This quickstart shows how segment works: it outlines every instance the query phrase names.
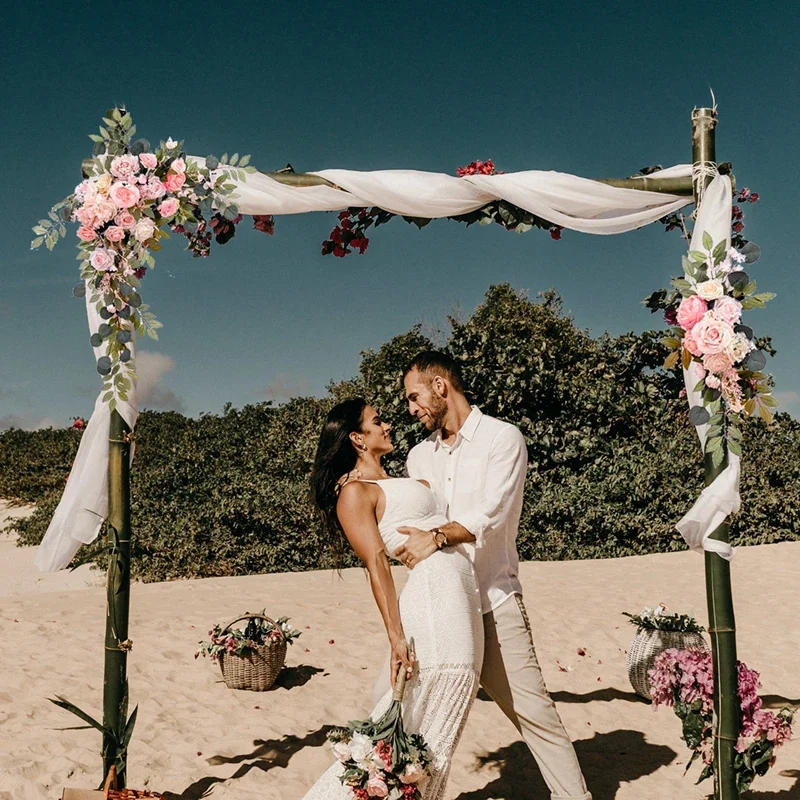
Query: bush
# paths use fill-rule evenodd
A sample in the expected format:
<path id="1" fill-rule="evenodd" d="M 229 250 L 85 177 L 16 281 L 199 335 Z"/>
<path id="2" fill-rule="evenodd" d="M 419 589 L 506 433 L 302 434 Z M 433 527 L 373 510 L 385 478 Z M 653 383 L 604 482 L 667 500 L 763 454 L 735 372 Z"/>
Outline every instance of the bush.
<path id="1" fill-rule="evenodd" d="M 486 412 L 519 425 L 528 445 L 530 464 L 518 544 L 522 559 L 602 558 L 686 548 L 673 526 L 695 500 L 702 485 L 702 460 L 694 427 L 689 423 L 677 376 L 659 368 L 666 354 L 657 332 L 593 339 L 562 313 L 559 297 L 551 291 L 535 303 L 504 285 L 490 288 L 485 301 L 465 323 L 454 320 L 446 348 L 462 361 L 473 398 Z M 329 386 L 327 398 L 298 398 L 278 407 L 265 403 L 192 419 L 173 412 L 143 412 L 137 425 L 137 453 L 132 474 L 132 573 L 143 581 L 327 568 L 334 564 L 325 534 L 309 501 L 308 478 L 321 425 L 331 405 L 349 396 L 366 394 L 392 425 L 396 448 L 385 464 L 391 473 L 401 474 L 407 450 L 426 433 L 406 412 L 400 374 L 410 359 L 431 344 L 418 326 L 376 350 L 363 352 L 358 376 Z M 769 427 L 751 420 L 745 424 L 741 512 L 733 526 L 733 544 L 757 544 L 797 538 L 800 530 L 800 423 L 783 413 Z M 22 545 L 40 542 L 66 479 L 80 433 L 69 429 L 28 432 L 12 430 L 0 435 L 0 496 L 38 504 L 33 516 L 15 523 Z M 344 566 L 358 563 L 348 552 Z"/>

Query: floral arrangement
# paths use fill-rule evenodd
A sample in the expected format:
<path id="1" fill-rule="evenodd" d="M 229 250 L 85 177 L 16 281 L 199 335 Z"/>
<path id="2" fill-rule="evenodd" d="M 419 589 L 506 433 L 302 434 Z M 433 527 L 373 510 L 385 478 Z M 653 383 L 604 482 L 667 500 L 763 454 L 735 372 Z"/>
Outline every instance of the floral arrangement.
<path id="1" fill-rule="evenodd" d="M 764 307 L 775 295 L 771 293 L 756 293 L 756 283 L 744 269 L 760 257 L 760 249 L 743 237 L 743 213 L 737 204 L 732 211 L 732 246 L 726 249 L 725 241 L 714 243 L 707 231 L 702 234 L 702 250 L 691 250 L 682 260 L 684 276 L 672 279 L 673 291 L 658 290 L 642 302 L 653 311 L 663 310 L 665 319 L 672 328 L 662 341 L 671 351 L 663 364 L 666 369 L 684 368 L 697 380 L 694 390 L 702 392 L 703 405 L 694 407 L 689 412 L 690 421 L 696 426 L 709 424 L 704 451 L 711 455 L 715 467 L 720 465 L 727 449 L 740 456 L 742 435 L 737 423 L 741 413 L 771 421 L 778 404 L 772 394 L 773 378 L 762 371 L 766 364 L 765 352 L 774 355 L 769 338 L 756 339 L 752 328 L 742 323 L 743 311 Z M 681 214 L 662 219 L 667 229 L 680 228 L 685 238 L 691 238 Z M 739 193 L 738 203 L 757 202 L 759 195 L 746 188 Z"/>
<path id="2" fill-rule="evenodd" d="M 362 254 L 368 249 L 369 239 L 365 234 L 369 228 L 384 224 L 397 215 L 376 207 L 370 209 L 354 207 L 341 212 L 338 217 L 339 221 L 322 245 L 322 253 L 342 258 L 356 251 Z M 526 232 L 535 227 L 548 231 L 553 239 L 560 240 L 563 228 L 545 220 L 505 201 L 495 201 L 482 208 L 467 214 L 449 217 L 453 220 L 463 222 L 468 226 L 476 222 L 482 225 L 488 225 L 494 222 L 518 233 Z M 476 174 L 490 175 L 499 174 L 492 160 L 482 161 L 476 160 L 464 167 L 457 167 L 456 174 L 460 177 Z M 420 229 L 430 223 L 431 219 L 403 216 L 406 222 L 415 224 Z"/>
<path id="3" fill-rule="evenodd" d="M 219 625 L 215 625 L 208 633 L 210 639 L 200 642 L 195 658 L 208 655 L 214 661 L 218 661 L 221 655 L 230 655 L 245 656 L 251 651 L 262 645 L 284 641 L 289 644 L 293 644 L 293 640 L 301 635 L 300 631 L 293 629 L 288 623 L 288 617 L 282 617 L 274 622 L 266 619 L 256 618 L 250 618 L 244 629 L 232 628 L 224 630 Z"/>
<path id="4" fill-rule="evenodd" d="M 230 239 L 240 218 L 230 177 L 244 178 L 245 173 L 256 171 L 249 164 L 249 156 L 207 157 L 203 166 L 187 158 L 182 143 L 169 138 L 153 151 L 145 139 L 131 140 L 137 130 L 125 108 L 109 109 L 98 134 L 89 136 L 95 142 L 94 155 L 83 163 L 84 180 L 34 227 L 33 250 L 45 245 L 50 251 L 66 233 L 65 222 L 76 221 L 82 281 L 72 290 L 76 297 L 88 295 L 103 320 L 91 337 L 93 347 L 105 346 L 105 354 L 97 359 L 97 370 L 104 378 L 104 399 L 114 410 L 117 400 L 127 400 L 135 375 L 131 362 L 133 333 L 157 339 L 161 324 L 142 302 L 139 290 L 141 279 L 155 263 L 152 253 L 160 249 L 162 240 L 169 238 L 166 228 L 185 236 L 195 257 L 208 255 L 212 234 L 221 245 Z M 255 228 L 271 233 L 271 218 L 256 217 Z"/>
<path id="5" fill-rule="evenodd" d="M 420 788 L 427 778 L 431 755 L 422 737 L 418 735 L 405 736 L 401 728 L 399 737 L 396 730 L 385 730 L 386 738 L 375 738 L 382 726 L 374 723 L 352 722 L 348 728 L 335 728 L 327 734 L 333 746 L 333 752 L 344 767 L 339 779 L 345 786 L 349 787 L 355 800 L 367 800 L 371 798 L 389 798 L 393 800 L 416 800 L 421 797 Z"/>
<path id="6" fill-rule="evenodd" d="M 705 765 L 696 783 L 713 775 L 713 667 L 711 654 L 701 650 L 683 650 L 669 649 L 658 655 L 649 674 L 653 707 L 671 706 L 682 722 L 682 738 L 693 752 L 686 771 L 698 757 Z M 777 713 L 764 710 L 757 692 L 760 687 L 759 674 L 738 662 L 738 692 L 741 710 L 740 734 L 735 747 L 734 767 L 738 791 L 743 792 L 749 788 L 756 776 L 763 776 L 775 761 L 774 751 L 791 738 L 792 710 L 785 708 Z"/>
<path id="7" fill-rule="evenodd" d="M 666 607 L 663 603 L 654 608 L 646 607 L 637 615 L 623 612 L 625 616 L 629 617 L 629 621 L 640 629 L 692 633 L 702 633 L 705 629 L 698 624 L 695 618 L 687 614 L 667 613 Z"/>

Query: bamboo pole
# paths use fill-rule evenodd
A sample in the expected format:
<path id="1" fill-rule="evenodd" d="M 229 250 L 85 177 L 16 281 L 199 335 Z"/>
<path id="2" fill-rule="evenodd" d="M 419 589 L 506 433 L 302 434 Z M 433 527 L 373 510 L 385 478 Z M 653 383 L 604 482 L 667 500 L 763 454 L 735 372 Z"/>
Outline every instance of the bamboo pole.
<path id="1" fill-rule="evenodd" d="M 715 553 L 705 552 L 706 588 L 713 662 L 714 688 L 714 769 L 715 800 L 735 800 L 739 797 L 733 768 L 735 753 L 734 747 L 739 734 L 740 718 L 740 706 L 738 696 L 738 675 L 734 613 L 730 573 L 730 562 Z M 715 137 L 716 115 L 714 109 L 700 108 L 692 112 L 692 158 L 695 165 L 705 162 L 715 162 Z M 709 485 L 728 466 L 728 456 L 726 451 L 722 462 L 715 467 L 709 454 L 705 456 L 705 485 Z M 727 520 L 709 536 L 713 539 L 729 542 L 729 524 Z M 704 181 L 705 186 L 695 186 L 695 198 L 712 179 L 708 174 L 697 179 Z"/>
<path id="2" fill-rule="evenodd" d="M 109 535 L 111 547 L 107 577 L 107 609 L 105 641 L 103 723 L 110 731 L 122 733 L 127 720 L 127 655 L 130 645 L 128 633 L 130 581 L 130 428 L 116 410 L 111 412 L 109 449 Z M 117 740 L 104 733 L 103 750 L 103 769 L 106 776 L 117 757 Z M 126 769 L 117 772 L 117 781 L 120 788 L 125 787 Z"/>
<path id="3" fill-rule="evenodd" d="M 693 183 L 691 177 L 668 178 L 661 178 L 652 175 L 648 176 L 636 176 L 625 178 L 614 178 L 592 179 L 597 182 L 616 187 L 679 195 L 692 196 L 693 192 Z M 274 172 L 267 172 L 261 173 L 282 184 L 298 187 L 318 186 L 322 185 L 334 188 L 340 188 L 330 181 L 320 176 L 310 173 L 298 173 L 288 166 L 285 170 Z"/>

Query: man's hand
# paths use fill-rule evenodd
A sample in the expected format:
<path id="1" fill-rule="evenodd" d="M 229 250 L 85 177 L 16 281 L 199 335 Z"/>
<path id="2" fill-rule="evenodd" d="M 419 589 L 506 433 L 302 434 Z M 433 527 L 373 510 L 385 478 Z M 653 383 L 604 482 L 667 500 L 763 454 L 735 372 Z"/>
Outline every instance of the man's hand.
<path id="1" fill-rule="evenodd" d="M 430 531 L 426 531 L 415 527 L 404 526 L 397 529 L 399 533 L 406 535 L 408 538 L 406 543 L 396 550 L 395 556 L 411 570 L 419 563 L 424 560 L 438 549 Z"/>

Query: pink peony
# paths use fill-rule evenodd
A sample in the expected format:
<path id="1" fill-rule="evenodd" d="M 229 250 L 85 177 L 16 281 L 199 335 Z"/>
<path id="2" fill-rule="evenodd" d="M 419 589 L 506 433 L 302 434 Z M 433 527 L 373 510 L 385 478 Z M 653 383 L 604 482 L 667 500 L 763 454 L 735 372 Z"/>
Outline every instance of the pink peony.
<path id="1" fill-rule="evenodd" d="M 122 241 L 126 234 L 125 230 L 123 228 L 116 226 L 109 226 L 104 233 L 105 238 L 109 241 L 114 243 Z"/>
<path id="2" fill-rule="evenodd" d="M 172 192 L 176 192 L 182 188 L 186 179 L 184 173 L 169 173 L 164 182 L 167 191 Z"/>
<path id="3" fill-rule="evenodd" d="M 692 333 L 699 348 L 703 354 L 719 353 L 729 346 L 734 336 L 733 328 L 729 323 L 715 316 L 713 312 L 709 312 L 692 328 Z"/>
<path id="4" fill-rule="evenodd" d="M 692 329 L 694 325 L 702 319 L 708 309 L 707 302 L 695 294 L 682 300 L 677 312 L 677 319 L 678 323 L 684 330 L 688 331 Z"/>
<path id="5" fill-rule="evenodd" d="M 135 217 L 128 211 L 121 211 L 114 220 L 116 225 L 126 230 L 133 229 L 136 223 Z"/>
<path id="6" fill-rule="evenodd" d="M 110 168 L 111 174 L 119 180 L 125 182 L 130 181 L 134 174 L 138 171 L 139 165 L 138 159 L 132 155 L 121 155 L 112 160 Z"/>
<path id="7" fill-rule="evenodd" d="M 176 198 L 166 198 L 158 207 L 159 214 L 163 217 L 171 217 L 178 211 L 180 204 Z"/>
<path id="8" fill-rule="evenodd" d="M 95 204 L 94 209 L 96 217 L 103 223 L 107 222 L 113 219 L 118 210 L 114 202 L 108 199 L 101 199 Z"/>
<path id="9" fill-rule="evenodd" d="M 111 252 L 103 248 L 96 248 L 90 258 L 91 267 L 99 271 L 105 271 L 112 270 L 114 266 L 114 259 Z"/>
<path id="10" fill-rule="evenodd" d="M 158 199 L 166 193 L 166 189 L 164 184 L 157 176 L 151 176 L 148 181 L 146 187 L 143 187 L 142 194 L 145 199 Z"/>
<path id="11" fill-rule="evenodd" d="M 97 236 L 93 229 L 90 227 L 82 226 L 78 228 L 77 235 L 82 241 L 87 242 L 95 240 Z"/>
<path id="12" fill-rule="evenodd" d="M 176 158 L 170 165 L 170 171 L 181 174 L 185 172 L 186 166 L 184 159 L 180 158 Z"/>
<path id="13" fill-rule="evenodd" d="M 741 303 L 732 297 L 725 296 L 716 300 L 714 303 L 713 311 L 716 316 L 731 325 L 735 325 L 741 319 L 742 311 Z"/>
<path id="14" fill-rule="evenodd" d="M 154 222 L 149 217 L 142 217 L 136 224 L 134 230 L 134 235 L 138 242 L 145 242 L 151 238 L 155 232 L 156 226 Z"/>
<path id="15" fill-rule="evenodd" d="M 371 797 L 383 798 L 388 796 L 389 791 L 387 785 L 383 779 L 377 775 L 373 775 L 369 779 L 365 787 L 368 794 Z"/>
<path id="16" fill-rule="evenodd" d="M 693 372 L 695 377 L 700 380 L 704 379 L 706 375 L 706 370 L 703 364 L 699 362 L 693 362 L 692 367 Z"/>
<path id="17" fill-rule="evenodd" d="M 139 160 L 142 166 L 146 169 L 152 169 L 156 168 L 157 164 L 157 159 L 155 155 L 151 153 L 143 153 L 139 155 Z"/>
<path id="18" fill-rule="evenodd" d="M 425 775 L 423 768 L 417 763 L 412 764 L 407 764 L 403 773 L 399 776 L 402 783 L 407 784 L 417 784 Z"/>
<path id="19" fill-rule="evenodd" d="M 707 371 L 719 375 L 731 369 L 732 363 L 729 356 L 723 351 L 718 353 L 710 353 L 703 356 L 703 365 Z"/>
<path id="20" fill-rule="evenodd" d="M 117 183 L 113 185 L 109 193 L 111 200 L 120 208 L 129 208 L 135 205 L 140 199 L 140 193 L 137 187 L 124 183 Z"/>

